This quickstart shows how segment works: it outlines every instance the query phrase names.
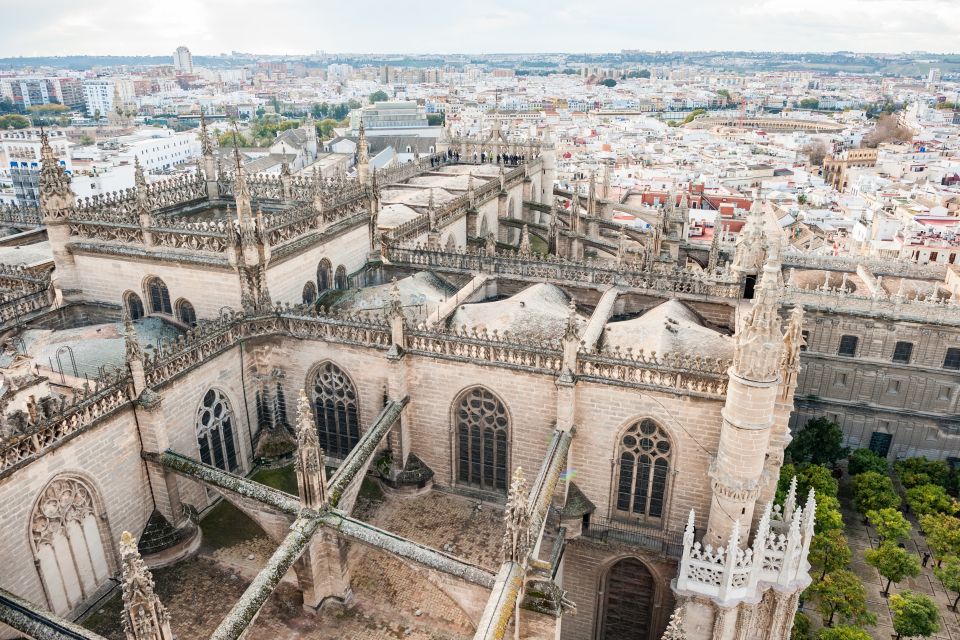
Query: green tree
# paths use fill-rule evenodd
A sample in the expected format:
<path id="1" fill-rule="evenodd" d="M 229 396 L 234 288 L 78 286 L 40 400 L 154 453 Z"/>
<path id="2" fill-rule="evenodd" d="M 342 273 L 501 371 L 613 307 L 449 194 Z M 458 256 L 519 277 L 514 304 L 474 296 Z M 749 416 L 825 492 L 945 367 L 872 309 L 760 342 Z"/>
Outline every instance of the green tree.
<path id="1" fill-rule="evenodd" d="M 728 89 L 720 89 L 716 91 L 716 94 L 724 98 L 728 101 L 732 100 L 731 99 L 731 95 Z"/>
<path id="2" fill-rule="evenodd" d="M 843 528 L 843 523 L 839 500 L 833 496 L 819 495 L 816 497 L 815 520 L 815 533 L 821 533 L 832 530 Z"/>
<path id="3" fill-rule="evenodd" d="M 940 621 L 938 609 L 934 601 L 927 596 L 922 594 L 906 591 L 890 597 L 890 606 L 893 616 L 893 627 L 898 640 L 903 636 L 914 637 L 928 637 L 938 632 L 940 628 Z"/>
<path id="4" fill-rule="evenodd" d="M 28 113 L 42 115 L 58 115 L 69 111 L 71 109 L 61 104 L 52 103 L 48 104 L 38 105 L 31 106 L 28 110 Z"/>
<path id="5" fill-rule="evenodd" d="M 389 97 L 383 90 L 378 90 L 370 94 L 369 101 L 372 105 L 378 102 L 388 101 Z"/>
<path id="6" fill-rule="evenodd" d="M 926 537 L 927 544 L 939 563 L 947 556 L 960 556 L 960 519 L 951 515 L 939 513 L 924 514 L 919 519 L 921 528 Z"/>
<path id="7" fill-rule="evenodd" d="M 849 474 L 855 476 L 867 471 L 874 471 L 884 475 L 888 473 L 888 464 L 887 460 L 869 449 L 857 449 L 850 454 L 849 459 L 848 470 Z"/>
<path id="8" fill-rule="evenodd" d="M 882 594 L 887 596 L 891 584 L 898 583 L 906 577 L 916 577 L 921 571 L 919 559 L 913 554 L 891 542 L 883 542 L 878 549 L 869 549 L 864 552 L 864 556 L 867 563 L 878 570 L 881 576 L 888 580 Z"/>
<path id="9" fill-rule="evenodd" d="M 82 145 L 91 145 L 95 143 L 95 139 L 87 134 L 83 134 L 78 141 Z"/>
<path id="10" fill-rule="evenodd" d="M 643 69 L 638 72 L 638 77 L 648 79 L 652 76 L 651 75 L 650 71 L 646 69 Z"/>
<path id="11" fill-rule="evenodd" d="M 617 83 L 615 79 L 609 78 L 604 78 L 606 79 L 601 80 L 599 84 L 610 88 L 615 87 Z"/>
<path id="12" fill-rule="evenodd" d="M 958 602 L 960 602 L 960 558 L 954 555 L 947 557 L 944 562 L 933 569 L 935 575 L 943 584 L 947 590 L 957 593 L 957 596 L 949 607 L 956 611 Z"/>
<path id="13" fill-rule="evenodd" d="M 803 429 L 795 435 L 785 451 L 791 461 L 795 463 L 807 462 L 830 465 L 847 455 L 847 449 L 842 446 L 842 430 L 838 424 L 822 417 L 809 420 Z"/>
<path id="14" fill-rule="evenodd" d="M 6 115 L 0 116 L 0 129 L 6 129 L 10 128 L 17 129 L 23 129 L 30 126 L 30 120 L 22 115 L 16 114 L 8 114 Z"/>
<path id="15" fill-rule="evenodd" d="M 441 113 L 431 114 L 427 114 L 428 124 L 430 126 L 440 126 L 444 125 L 445 121 L 445 113 Z"/>
<path id="16" fill-rule="evenodd" d="M 682 124 L 687 124 L 693 121 L 697 117 L 706 113 L 706 109 L 698 108 L 690 112 L 683 121 Z"/>
<path id="17" fill-rule="evenodd" d="M 952 515 L 958 511 L 956 502 L 946 491 L 942 486 L 934 484 L 924 484 L 907 489 L 906 496 L 907 503 L 918 516 L 934 513 L 944 513 Z"/>
<path id="18" fill-rule="evenodd" d="M 837 626 L 839 627 L 823 629 L 817 634 L 817 640 L 872 640 L 871 635 L 862 629 L 850 626 Z"/>
<path id="19" fill-rule="evenodd" d="M 842 529 L 832 529 L 821 533 L 816 534 L 811 541 L 808 557 L 810 563 L 821 570 L 821 579 L 828 573 L 846 568 L 852 557 L 852 553 L 844 536 Z"/>
<path id="20" fill-rule="evenodd" d="M 912 525 L 897 509 L 891 508 L 878 509 L 867 512 L 866 517 L 869 523 L 874 526 L 882 542 L 897 543 L 909 537 L 912 531 Z"/>
<path id="21" fill-rule="evenodd" d="M 886 475 L 871 471 L 867 471 L 858 475 L 853 478 L 852 485 L 854 496 L 854 504 L 857 511 L 864 515 L 870 511 L 886 508 L 895 508 L 899 506 L 901 501 L 893 486 L 892 480 Z"/>
<path id="22" fill-rule="evenodd" d="M 218 142 L 221 147 L 233 146 L 235 141 L 238 147 L 246 147 L 251 146 L 250 141 L 241 133 L 234 131 L 228 131 L 218 135 Z"/>
<path id="23" fill-rule="evenodd" d="M 811 625 L 809 617 L 799 611 L 795 615 L 791 631 L 790 640 L 809 640 Z"/>
<path id="24" fill-rule="evenodd" d="M 899 461 L 894 464 L 894 468 L 900 478 L 901 482 L 907 489 L 926 484 L 935 484 L 940 486 L 947 487 L 950 474 L 950 469 L 945 461 L 930 461 L 920 456 Z"/>
<path id="25" fill-rule="evenodd" d="M 804 109 L 817 109 L 819 105 L 819 100 L 814 98 L 804 98 L 799 102 L 799 106 Z"/>
<path id="26" fill-rule="evenodd" d="M 832 626 L 835 617 L 839 618 L 841 622 L 862 626 L 869 624 L 875 624 L 876 618 L 867 608 L 864 585 L 854 573 L 845 569 L 829 573 L 809 588 L 807 592 L 815 601 L 817 610 L 827 626 Z"/>
<path id="27" fill-rule="evenodd" d="M 0 114 L 12 113 L 16 112 L 16 107 L 10 99 L 6 98 L 2 98 L 0 101 Z"/>

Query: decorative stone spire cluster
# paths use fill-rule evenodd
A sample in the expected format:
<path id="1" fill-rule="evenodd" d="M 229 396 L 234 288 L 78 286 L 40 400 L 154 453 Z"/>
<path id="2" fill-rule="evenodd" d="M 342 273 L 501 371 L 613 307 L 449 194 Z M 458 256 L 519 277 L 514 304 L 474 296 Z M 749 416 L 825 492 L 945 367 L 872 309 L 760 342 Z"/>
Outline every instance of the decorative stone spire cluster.
<path id="1" fill-rule="evenodd" d="M 678 609 L 672 613 L 672 614 L 661 640 L 688 640 L 682 625 L 682 616 Z"/>
<path id="2" fill-rule="evenodd" d="M 213 145 L 207 129 L 205 117 L 201 108 L 200 119 L 200 134 L 201 152 L 203 156 L 213 156 Z"/>
<path id="3" fill-rule="evenodd" d="M 737 237 L 736 246 L 732 268 L 737 271 L 744 273 L 755 273 L 759 270 L 765 259 L 766 247 L 766 235 L 764 229 L 762 206 L 759 196 L 756 196 L 746 222 Z"/>
<path id="4" fill-rule="evenodd" d="M 316 427 L 311 408 L 311 404 L 304 389 L 300 389 L 297 405 L 298 415 L 296 429 L 298 450 L 295 463 L 299 492 L 303 506 L 312 509 L 319 509 L 327 505 L 326 482 L 326 472 L 323 452 L 319 445 Z"/>
<path id="5" fill-rule="evenodd" d="M 71 179 L 64 166 L 60 164 L 53 152 L 47 133 L 41 129 L 41 167 L 39 179 L 39 196 L 41 213 L 46 217 L 62 217 L 59 213 L 71 208 L 74 204 L 75 197 L 70 187 Z"/>
<path id="6" fill-rule="evenodd" d="M 369 165 L 370 161 L 369 154 L 369 147 L 365 132 L 365 128 L 361 118 L 358 135 L 357 146 L 357 175 L 359 180 L 362 184 L 366 183 L 369 177 Z"/>
<path id="7" fill-rule="evenodd" d="M 154 591 L 155 585 L 151 574 L 144 564 L 137 547 L 137 540 L 128 532 L 123 532 L 120 541 L 120 549 L 122 568 L 122 589 L 123 611 L 121 615 L 121 621 L 127 640 L 173 640 L 173 635 L 170 626 L 168 614 Z"/>
<path id="8" fill-rule="evenodd" d="M 779 313 L 780 299 L 780 291 L 777 283 L 780 267 L 774 260 L 768 260 L 764 267 L 760 283 L 756 288 L 754 304 L 744 319 L 735 337 L 736 343 L 734 361 L 734 370 L 740 377 L 759 382 L 768 382 L 776 379 L 784 343 L 781 331 L 781 321 Z"/>
<path id="9" fill-rule="evenodd" d="M 502 544 L 502 549 L 504 560 L 524 564 L 530 548 L 529 532 L 530 516 L 527 502 L 528 492 L 526 481 L 521 467 L 517 467 L 514 472 L 508 495 L 504 516 L 506 527 Z"/>
<path id="10" fill-rule="evenodd" d="M 528 225 L 524 224 L 522 228 L 521 239 L 519 249 L 519 255 L 522 257 L 528 258 L 532 256 L 532 250 Z"/>

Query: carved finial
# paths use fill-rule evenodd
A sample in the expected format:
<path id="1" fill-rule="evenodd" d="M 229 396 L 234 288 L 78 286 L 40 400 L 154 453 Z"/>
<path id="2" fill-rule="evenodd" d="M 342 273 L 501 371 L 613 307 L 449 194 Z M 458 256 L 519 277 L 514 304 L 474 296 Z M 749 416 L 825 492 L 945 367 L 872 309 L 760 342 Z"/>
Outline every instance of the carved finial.
<path id="1" fill-rule="evenodd" d="M 520 257 L 530 257 L 532 254 L 528 225 L 524 224 L 522 229 L 521 240 L 519 250 Z"/>
<path id="2" fill-rule="evenodd" d="M 508 495 L 504 516 L 506 527 L 502 545 L 502 550 L 505 561 L 510 561 L 520 564 L 524 564 L 529 548 L 529 534 L 528 530 L 530 519 L 527 502 L 527 487 L 525 478 L 521 467 L 517 467 L 514 473 Z"/>
<path id="3" fill-rule="evenodd" d="M 135 169 L 134 175 L 135 181 L 135 186 L 138 191 L 147 189 L 147 182 L 143 168 L 139 161 L 139 157 L 135 155 L 135 161 L 134 165 Z"/>
<path id="4" fill-rule="evenodd" d="M 795 371 L 799 370 L 800 362 L 800 353 L 802 349 L 806 344 L 802 331 L 802 326 L 804 314 L 803 308 L 800 304 L 796 304 L 791 313 L 786 330 L 783 337 L 784 348 L 781 363 L 781 368 L 786 371 Z"/>
<path id="5" fill-rule="evenodd" d="M 316 424 L 314 419 L 310 401 L 304 389 L 300 389 L 298 397 L 296 434 L 298 447 L 295 465 L 301 501 L 305 507 L 316 509 L 326 504 L 326 476 L 324 456 L 318 441 Z"/>
<path id="6" fill-rule="evenodd" d="M 207 129 L 204 113 L 201 107 L 200 118 L 200 133 L 201 151 L 203 156 L 213 156 L 213 145 Z"/>
<path id="7" fill-rule="evenodd" d="M 564 338 L 568 340 L 575 340 L 579 341 L 577 322 L 577 311 L 576 302 L 572 297 L 568 306 L 568 312 L 564 334 Z"/>
<path id="8" fill-rule="evenodd" d="M 41 128 L 40 138 L 41 142 L 41 168 L 38 186 L 39 186 L 40 206 L 42 212 L 47 215 L 73 207 L 75 197 L 70 188 L 70 176 L 54 155 L 47 133 Z"/>
<path id="9" fill-rule="evenodd" d="M 488 232 L 485 242 L 485 252 L 488 257 L 494 257 L 496 254 L 496 241 L 493 232 Z"/>
<path id="10" fill-rule="evenodd" d="M 154 591 L 155 585 L 151 574 L 143 562 L 138 549 L 137 540 L 126 530 L 122 535 L 119 544 L 122 568 L 122 591 L 123 611 L 121 615 L 122 626 L 128 640 L 172 640 L 173 636 L 170 628 L 168 614 Z"/>
<path id="11" fill-rule="evenodd" d="M 394 316 L 402 316 L 403 314 L 401 294 L 395 276 L 392 281 L 392 285 L 390 290 L 389 311 L 389 315 Z"/>
<path id="12" fill-rule="evenodd" d="M 682 618 L 679 608 L 671 614 L 670 620 L 661 640 L 688 640 L 682 625 Z"/>
<path id="13" fill-rule="evenodd" d="M 124 314 L 124 329 L 125 357 L 128 362 L 135 360 L 143 360 L 143 351 L 137 338 L 137 334 L 132 319 L 126 314 Z"/>
<path id="14" fill-rule="evenodd" d="M 767 261 L 760 282 L 756 288 L 754 304 L 746 316 L 735 337 L 734 369 L 739 376 L 756 381 L 769 381 L 775 379 L 780 362 L 783 345 L 783 337 L 780 332 L 781 320 L 779 314 L 780 293 L 777 282 L 780 270 L 779 266 L 772 259 Z"/>

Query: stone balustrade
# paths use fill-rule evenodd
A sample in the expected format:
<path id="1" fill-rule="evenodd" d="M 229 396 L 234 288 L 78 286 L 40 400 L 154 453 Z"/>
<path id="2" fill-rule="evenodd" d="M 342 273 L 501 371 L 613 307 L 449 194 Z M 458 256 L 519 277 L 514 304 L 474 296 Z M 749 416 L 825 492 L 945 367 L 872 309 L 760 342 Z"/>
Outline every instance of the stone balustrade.
<path id="1" fill-rule="evenodd" d="M 803 252 L 789 248 L 782 253 L 782 262 L 784 267 L 792 267 L 823 270 L 856 272 L 858 266 L 862 266 L 870 270 L 874 275 L 902 277 L 916 279 L 943 280 L 946 276 L 947 266 L 942 264 L 920 264 L 906 260 L 886 259 L 861 256 L 832 256 Z"/>
<path id="2" fill-rule="evenodd" d="M 758 592 L 773 586 L 783 590 L 802 590 L 810 583 L 809 564 L 805 559 L 813 536 L 816 505 L 812 489 L 803 509 L 795 504 L 796 479 L 794 479 L 783 510 L 769 503 L 757 527 L 752 546 L 740 547 L 739 523 L 735 524 L 726 547 L 715 548 L 694 541 L 694 512 L 691 510 L 683 538 L 683 547 L 675 590 L 678 596 L 693 595 L 709 597 L 725 608 L 755 597 Z"/>
<path id="3" fill-rule="evenodd" d="M 910 299 L 900 295 L 887 295 L 883 293 L 873 296 L 865 296 L 847 292 L 843 288 L 823 287 L 806 289 L 798 287 L 789 286 L 784 289 L 783 303 L 787 305 L 799 304 L 808 309 L 845 313 L 895 320 L 953 325 L 960 325 L 960 304 L 954 297 L 940 298 L 933 291 L 926 297 Z"/>
<path id="4" fill-rule="evenodd" d="M 9 226 L 20 227 L 38 227 L 42 225 L 42 220 L 39 210 L 35 208 L 22 207 L 17 205 L 0 203 L 0 224 Z"/>
<path id="5" fill-rule="evenodd" d="M 487 255 L 484 250 L 463 250 L 447 251 L 429 248 L 421 244 L 389 244 L 385 255 L 393 264 L 430 269 L 489 273 L 506 276 L 543 280 L 573 282 L 583 285 L 608 285 L 621 284 L 662 295 L 687 294 L 694 296 L 707 296 L 737 300 L 740 296 L 741 286 L 736 276 L 728 272 L 711 273 L 668 267 L 655 263 L 648 268 L 641 268 L 627 264 L 618 266 L 613 263 L 587 259 L 582 262 L 571 261 L 551 255 L 525 257 L 515 253 L 500 253 L 494 256 Z"/>

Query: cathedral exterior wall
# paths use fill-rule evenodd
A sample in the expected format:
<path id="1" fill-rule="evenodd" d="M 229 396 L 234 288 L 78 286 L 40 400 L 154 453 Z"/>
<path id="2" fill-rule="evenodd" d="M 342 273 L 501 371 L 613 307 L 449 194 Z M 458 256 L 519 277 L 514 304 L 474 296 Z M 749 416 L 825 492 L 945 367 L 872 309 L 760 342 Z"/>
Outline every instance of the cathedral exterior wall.
<path id="1" fill-rule="evenodd" d="M 271 264 L 267 270 L 267 281 L 273 301 L 278 302 L 300 304 L 302 300 L 302 292 L 305 284 L 310 281 L 317 283 L 317 274 L 320 261 L 325 258 L 331 262 L 331 275 L 335 273 L 338 266 L 344 266 L 347 274 L 356 272 L 365 265 L 369 252 L 368 230 L 366 225 L 360 225 L 343 234 L 316 245 L 288 259 Z"/>
<path id="2" fill-rule="evenodd" d="M 146 287 L 148 277 L 154 276 L 162 279 L 169 291 L 171 303 L 175 307 L 177 300 L 184 298 L 192 304 L 198 318 L 215 318 L 223 307 L 240 309 L 240 295 L 239 280 L 234 270 L 226 267 L 220 268 L 173 262 L 124 258 L 119 260 L 114 256 L 77 253 L 75 259 L 85 301 L 122 305 L 125 292 L 132 291 L 140 297 L 148 314 L 150 305 Z"/>
<path id="3" fill-rule="evenodd" d="M 66 443 L 0 480 L 0 561 L 4 588 L 19 596 L 48 607 L 48 600 L 36 566 L 31 540 L 31 514 L 41 494 L 51 480 L 60 477 L 77 477 L 93 490 L 107 559 L 113 572 L 117 569 L 115 543 L 125 529 L 140 534 L 153 509 L 132 408 L 127 407 Z"/>

